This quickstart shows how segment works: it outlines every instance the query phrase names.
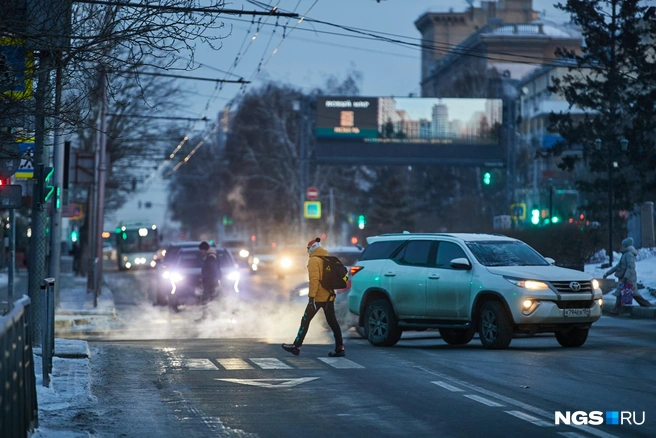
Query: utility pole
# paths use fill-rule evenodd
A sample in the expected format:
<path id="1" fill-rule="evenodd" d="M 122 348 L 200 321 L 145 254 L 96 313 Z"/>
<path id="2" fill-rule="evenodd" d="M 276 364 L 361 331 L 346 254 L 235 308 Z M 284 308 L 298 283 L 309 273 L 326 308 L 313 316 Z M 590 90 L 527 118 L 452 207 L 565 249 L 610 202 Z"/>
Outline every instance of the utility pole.
<path id="1" fill-rule="evenodd" d="M 104 225 L 104 207 L 105 179 L 107 166 L 106 161 L 106 149 L 107 137 L 106 133 L 107 93 L 108 82 L 106 69 L 101 66 L 100 71 L 100 86 L 101 98 L 99 120 L 98 143 L 98 164 L 97 173 L 98 177 L 97 184 L 96 204 L 95 239 L 96 239 L 95 248 L 96 272 L 94 290 L 94 307 L 97 307 L 97 301 L 102 285 L 102 277 L 103 269 L 102 262 L 103 258 L 102 253 L 103 249 L 102 240 L 102 236 Z"/>
<path id="2" fill-rule="evenodd" d="M 50 222 L 50 254 L 48 276 L 55 279 L 55 307 L 59 305 L 60 276 L 61 260 L 61 246 L 62 234 L 61 223 L 62 219 L 61 202 L 61 193 L 63 185 L 64 161 L 63 128 L 60 120 L 55 119 L 53 144 L 54 190 Z M 62 89 L 62 77 L 61 54 L 59 51 L 56 58 L 55 99 L 55 116 L 58 117 L 61 111 Z"/>
<path id="3" fill-rule="evenodd" d="M 41 342 L 42 336 L 41 320 L 42 316 L 41 301 L 41 282 L 46 276 L 46 254 L 47 250 L 46 227 L 46 221 L 47 213 L 45 208 L 43 171 L 47 157 L 44 152 L 46 137 L 46 120 L 47 103 L 51 88 L 50 77 L 52 66 L 52 54 L 47 51 L 42 51 L 39 56 L 38 81 L 35 96 L 36 113 L 35 118 L 35 134 L 33 163 L 35 180 L 32 201 L 31 230 L 29 261 L 28 294 L 33 308 L 31 314 L 31 323 L 34 330 L 32 338 L 37 345 Z"/>

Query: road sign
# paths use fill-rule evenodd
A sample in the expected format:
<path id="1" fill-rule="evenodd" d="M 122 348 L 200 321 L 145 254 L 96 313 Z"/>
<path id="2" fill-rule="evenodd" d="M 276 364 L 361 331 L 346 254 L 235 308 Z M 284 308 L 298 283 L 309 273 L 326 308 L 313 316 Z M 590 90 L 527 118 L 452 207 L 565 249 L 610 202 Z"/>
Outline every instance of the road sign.
<path id="1" fill-rule="evenodd" d="M 21 208 L 22 204 L 22 187 L 19 185 L 7 185 L 5 186 L 0 186 L 0 208 L 5 209 L 16 209 Z"/>
<path id="2" fill-rule="evenodd" d="M 515 204 L 511 204 L 510 208 L 511 212 L 511 219 L 516 220 L 525 220 L 526 218 L 526 204 L 524 203 L 519 203 Z"/>
<path id="3" fill-rule="evenodd" d="M 31 179 L 34 175 L 33 161 L 34 141 L 34 137 L 30 138 L 22 138 L 17 139 L 20 150 L 22 156 L 20 164 L 15 174 L 15 178 L 27 179 Z"/>
<path id="4" fill-rule="evenodd" d="M 310 219 L 321 219 L 321 201 L 305 201 L 304 204 L 304 217 Z"/>
<path id="5" fill-rule="evenodd" d="M 79 220 L 83 219 L 83 208 L 82 204 L 74 203 L 76 204 L 70 204 L 63 206 L 61 210 L 62 212 L 62 217 L 66 217 L 72 220 Z"/>
<path id="6" fill-rule="evenodd" d="M 0 38 L 0 92 L 12 98 L 22 100 L 29 100 L 32 96 L 33 55 L 33 52 L 27 49 L 25 45 L 25 40 L 10 38 Z"/>
<path id="7" fill-rule="evenodd" d="M 317 188 L 313 187 L 309 187 L 306 192 L 306 195 L 307 199 L 312 201 L 317 199 L 319 196 L 319 191 Z"/>

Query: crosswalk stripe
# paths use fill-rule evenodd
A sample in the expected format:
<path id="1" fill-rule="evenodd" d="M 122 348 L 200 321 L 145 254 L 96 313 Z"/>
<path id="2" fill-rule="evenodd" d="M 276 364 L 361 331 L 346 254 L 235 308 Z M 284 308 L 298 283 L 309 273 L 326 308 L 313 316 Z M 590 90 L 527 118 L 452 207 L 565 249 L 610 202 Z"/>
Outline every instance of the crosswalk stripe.
<path id="1" fill-rule="evenodd" d="M 437 385 L 443 388 L 453 392 L 464 392 L 464 390 L 451 385 L 445 382 L 441 381 L 434 381 L 430 383 L 432 383 Z"/>
<path id="2" fill-rule="evenodd" d="M 251 365 L 242 359 L 238 358 L 220 358 L 215 360 L 222 366 L 227 370 L 233 370 L 254 369 Z"/>
<path id="3" fill-rule="evenodd" d="M 217 370 L 217 366 L 208 359 L 187 359 L 182 360 L 182 366 L 191 370 Z"/>
<path id="4" fill-rule="evenodd" d="M 503 405 L 493 401 L 477 395 L 467 394 L 463 396 L 491 407 L 502 407 Z"/>
<path id="5" fill-rule="evenodd" d="M 341 357 L 318 357 L 319 360 L 335 368 L 340 369 L 364 369 L 365 367 L 354 362 L 348 359 Z"/>
<path id="6" fill-rule="evenodd" d="M 507 413 L 521 419 L 529 422 L 537 426 L 546 427 L 553 427 L 556 425 L 539 419 L 538 418 L 520 411 L 504 411 Z"/>
<path id="7" fill-rule="evenodd" d="M 293 368 L 278 359 L 274 358 L 250 358 L 248 359 L 258 366 L 263 369 L 291 369 Z"/>
<path id="8" fill-rule="evenodd" d="M 311 358 L 294 357 L 286 359 L 286 362 L 290 363 L 294 366 L 300 369 L 321 369 L 321 368 L 325 369 L 326 365 Z"/>

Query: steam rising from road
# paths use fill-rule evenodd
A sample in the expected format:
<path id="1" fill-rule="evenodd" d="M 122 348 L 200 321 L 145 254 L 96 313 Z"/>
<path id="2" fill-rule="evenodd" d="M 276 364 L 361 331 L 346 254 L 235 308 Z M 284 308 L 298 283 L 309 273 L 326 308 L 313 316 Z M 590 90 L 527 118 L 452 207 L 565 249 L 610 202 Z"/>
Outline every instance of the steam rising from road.
<path id="1" fill-rule="evenodd" d="M 225 294 L 221 300 L 211 302 L 206 306 L 192 305 L 182 306 L 178 313 L 173 312 L 166 306 L 152 306 L 152 283 L 156 278 L 154 273 L 135 272 L 106 275 L 105 280 L 110 290 L 114 291 L 117 313 L 117 320 L 98 320 L 93 323 L 93 333 L 106 339 L 119 340 L 201 339 L 224 338 L 253 338 L 267 343 L 292 342 L 297 333 L 307 300 L 288 300 L 289 291 L 278 285 L 277 289 L 267 290 L 265 297 L 248 294 Z M 334 341 L 332 333 L 328 328 L 321 310 L 313 320 L 305 342 L 332 344 Z M 345 301 L 339 301 L 337 315 L 344 332 L 352 322 L 352 317 L 347 324 L 344 316 L 348 313 L 345 307 Z M 126 290 L 131 298 L 127 305 L 125 300 Z M 119 290 L 123 296 L 119 299 Z"/>

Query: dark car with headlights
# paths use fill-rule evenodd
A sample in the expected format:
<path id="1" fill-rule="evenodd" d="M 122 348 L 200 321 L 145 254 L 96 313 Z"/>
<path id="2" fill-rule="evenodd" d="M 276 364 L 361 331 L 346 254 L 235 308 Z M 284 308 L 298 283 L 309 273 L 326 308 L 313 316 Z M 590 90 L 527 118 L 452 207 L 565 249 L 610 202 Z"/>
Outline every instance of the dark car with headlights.
<path id="1" fill-rule="evenodd" d="M 201 271 L 203 263 L 203 258 L 198 248 L 182 248 L 179 252 L 175 263 L 171 265 L 163 272 L 162 277 L 169 282 L 168 301 L 170 309 L 177 310 L 180 305 L 187 304 L 197 304 L 202 294 Z M 221 270 L 222 278 L 218 281 L 216 295 L 211 299 L 215 299 L 217 294 L 232 295 L 239 293 L 239 272 L 238 267 L 231 255 L 226 249 L 219 247 L 215 248 L 217 255 L 217 263 Z"/>
<path id="2" fill-rule="evenodd" d="M 155 292 L 154 294 L 153 304 L 165 306 L 168 302 L 168 297 L 171 290 L 171 285 L 168 272 L 172 266 L 176 264 L 181 250 L 186 249 L 198 249 L 200 241 L 183 241 L 170 243 L 166 248 L 161 251 L 161 261 L 157 266 L 157 277 L 154 283 Z"/>

